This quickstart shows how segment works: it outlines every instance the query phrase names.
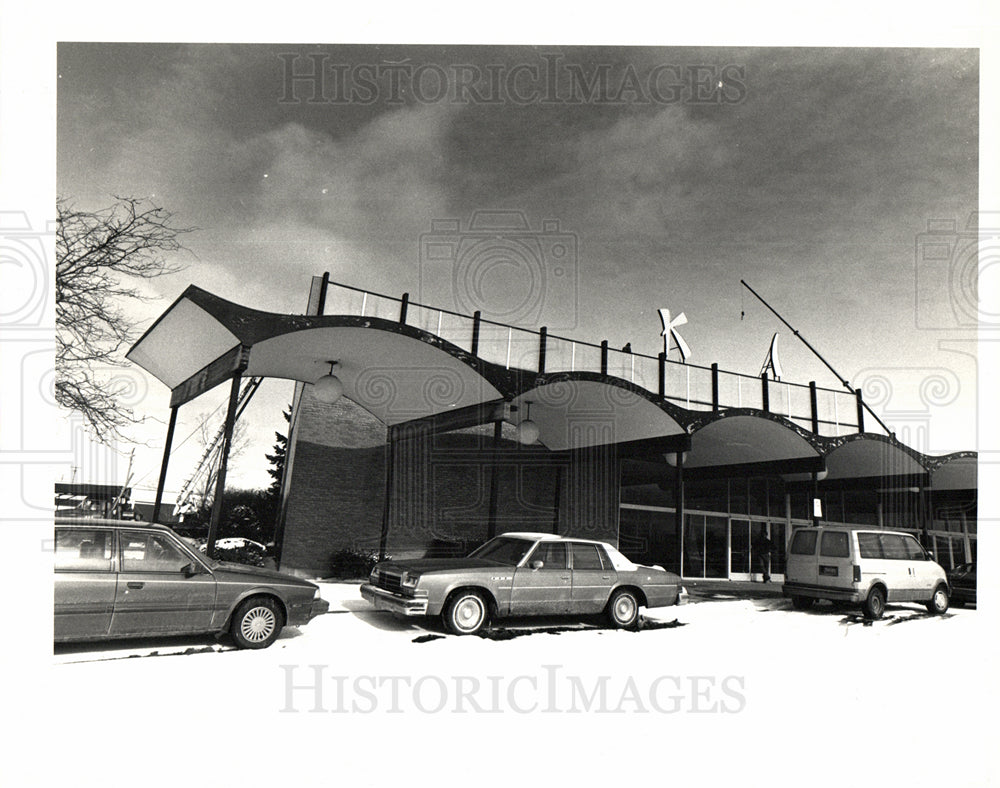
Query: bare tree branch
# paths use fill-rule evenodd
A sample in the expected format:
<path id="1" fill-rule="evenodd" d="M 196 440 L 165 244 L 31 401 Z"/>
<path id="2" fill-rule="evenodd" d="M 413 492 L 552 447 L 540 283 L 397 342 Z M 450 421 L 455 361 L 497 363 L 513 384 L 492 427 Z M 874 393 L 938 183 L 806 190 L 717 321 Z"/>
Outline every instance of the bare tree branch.
<path id="1" fill-rule="evenodd" d="M 182 267 L 164 256 L 184 249 L 178 238 L 196 228 L 179 228 L 172 226 L 173 214 L 142 199 L 115 196 L 115 205 L 97 212 L 77 210 L 65 197 L 57 200 L 56 259 L 56 373 L 55 394 L 58 404 L 81 414 L 90 431 L 105 444 L 123 437 L 121 431 L 125 426 L 140 422 L 121 400 L 129 385 L 127 380 L 113 374 L 113 368 L 125 366 L 121 353 L 137 338 L 137 331 L 121 306 L 126 302 L 148 300 L 137 288 L 133 280 L 151 279 L 180 271 Z"/>

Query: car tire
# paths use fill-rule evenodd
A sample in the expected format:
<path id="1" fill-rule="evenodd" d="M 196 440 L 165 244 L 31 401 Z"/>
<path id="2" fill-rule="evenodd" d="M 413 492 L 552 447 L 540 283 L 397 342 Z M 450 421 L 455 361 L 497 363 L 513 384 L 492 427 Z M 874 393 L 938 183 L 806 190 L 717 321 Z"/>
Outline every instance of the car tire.
<path id="1" fill-rule="evenodd" d="M 871 620 L 876 620 L 881 619 L 884 613 L 886 604 L 886 591 L 882 588 L 876 585 L 869 593 L 864 603 L 863 608 L 864 616 Z"/>
<path id="2" fill-rule="evenodd" d="M 949 604 L 949 595 L 946 587 L 940 584 L 935 590 L 933 597 L 926 605 L 929 612 L 934 615 L 942 615 L 948 610 Z"/>
<path id="3" fill-rule="evenodd" d="M 793 607 L 798 610 L 806 610 L 812 607 L 815 601 L 812 597 L 799 596 L 797 595 L 791 597 Z"/>
<path id="4" fill-rule="evenodd" d="M 469 590 L 456 593 L 449 598 L 442 615 L 444 627 L 449 632 L 456 635 L 471 635 L 476 634 L 487 624 L 489 608 L 482 594 L 476 591 Z"/>
<path id="5" fill-rule="evenodd" d="M 618 589 L 612 595 L 606 607 L 606 615 L 609 622 L 614 628 L 627 628 L 632 627 L 636 624 L 639 614 L 639 601 L 635 593 L 628 589 Z"/>
<path id="6" fill-rule="evenodd" d="M 275 600 L 267 597 L 253 597 L 242 602 L 237 608 L 233 616 L 230 628 L 231 635 L 240 648 L 261 649 L 270 646 L 277 638 L 283 626 L 282 612 Z"/>

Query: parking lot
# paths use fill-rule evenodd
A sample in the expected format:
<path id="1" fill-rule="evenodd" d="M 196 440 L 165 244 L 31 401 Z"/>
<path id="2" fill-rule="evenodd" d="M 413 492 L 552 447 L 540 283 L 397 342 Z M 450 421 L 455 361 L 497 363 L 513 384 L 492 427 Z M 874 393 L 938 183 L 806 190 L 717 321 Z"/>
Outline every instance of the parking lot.
<path id="1" fill-rule="evenodd" d="M 696 780 L 709 765 L 714 775 L 735 774 L 765 749 L 773 766 L 772 784 L 793 784 L 781 767 L 789 746 L 804 754 L 849 750 L 854 771 L 884 769 L 886 751 L 922 756 L 919 742 L 933 736 L 935 752 L 959 753 L 986 744 L 987 727 L 958 726 L 940 717 L 940 708 L 971 715 L 997 653 L 974 608 L 931 617 L 921 605 L 890 605 L 883 620 L 867 623 L 856 610 L 822 605 L 802 613 L 771 590 L 752 600 L 695 592 L 689 605 L 645 611 L 639 631 L 610 630 L 597 620 L 535 619 L 510 621 L 481 637 L 447 636 L 437 622 L 376 613 L 359 597 L 357 584 L 324 584 L 320 587 L 332 610 L 301 629 L 289 628 L 272 647 L 259 651 L 238 650 L 223 637 L 177 638 L 57 647 L 45 696 L 67 700 L 44 723 L 61 737 L 61 753 L 82 758 L 90 745 L 84 733 L 96 724 L 111 726 L 125 762 L 138 757 L 137 743 L 157 739 L 196 754 L 207 774 L 228 774 L 238 756 L 254 759 L 254 785 L 274 780 L 310 779 L 327 769 L 357 785 L 385 785 L 379 766 L 392 753 L 392 774 L 414 776 L 418 783 L 516 758 L 526 770 L 551 775 L 553 745 L 596 756 L 586 770 L 593 780 L 613 779 L 626 762 Z M 955 759 L 927 756 L 914 785 L 944 779 Z M 701 752 L 715 738 L 726 755 L 716 763 L 685 759 L 688 752 Z M 477 777 L 476 784 L 500 784 L 505 774 L 494 769 Z M 869 724 L 876 725 L 873 747 L 858 747 L 858 738 Z M 153 775 L 147 784 L 176 784 L 165 775 Z"/>

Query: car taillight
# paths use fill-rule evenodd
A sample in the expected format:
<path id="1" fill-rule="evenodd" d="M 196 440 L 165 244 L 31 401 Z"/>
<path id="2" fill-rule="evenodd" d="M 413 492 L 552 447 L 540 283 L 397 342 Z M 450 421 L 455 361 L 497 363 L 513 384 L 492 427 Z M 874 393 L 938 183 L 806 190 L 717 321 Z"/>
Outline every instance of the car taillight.
<path id="1" fill-rule="evenodd" d="M 861 567 L 858 565 L 853 565 L 853 582 L 861 582 Z"/>

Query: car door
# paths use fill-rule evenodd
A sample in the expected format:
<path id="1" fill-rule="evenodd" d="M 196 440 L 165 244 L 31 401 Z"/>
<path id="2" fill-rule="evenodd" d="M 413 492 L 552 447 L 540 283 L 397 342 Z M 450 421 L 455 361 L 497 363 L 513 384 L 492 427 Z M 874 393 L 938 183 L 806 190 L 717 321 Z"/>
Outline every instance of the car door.
<path id="1" fill-rule="evenodd" d="M 54 623 L 54 640 L 94 638 L 108 635 L 115 600 L 116 588 L 114 530 L 109 528 L 55 528 Z"/>
<path id="2" fill-rule="evenodd" d="M 524 562 L 515 570 L 512 583 L 510 615 L 532 615 L 561 614 L 569 611 L 572 589 L 566 542 L 540 542 Z"/>
<path id="3" fill-rule="evenodd" d="M 892 601 L 913 601 L 920 598 L 915 570 L 909 556 L 903 535 L 894 533 L 883 533 L 879 535 L 887 575 L 888 599 Z"/>
<path id="4" fill-rule="evenodd" d="M 111 635 L 139 635 L 170 632 L 175 633 L 205 631 L 211 629 L 216 597 L 216 582 L 212 574 L 186 551 L 176 538 L 165 532 L 122 529 L 119 534 L 120 546 L 120 563 L 111 628 Z"/>
<path id="5" fill-rule="evenodd" d="M 934 591 L 941 579 L 943 571 L 937 563 L 931 559 L 914 537 L 910 535 L 904 535 L 902 539 L 908 556 L 908 568 L 912 577 L 916 601 L 928 601 L 933 595 Z"/>
<path id="6" fill-rule="evenodd" d="M 604 609 L 612 589 L 617 581 L 617 574 L 606 555 L 601 555 L 604 551 L 594 544 L 572 542 L 570 546 L 570 553 L 572 572 L 571 612 L 579 614 L 597 613 Z"/>
<path id="7" fill-rule="evenodd" d="M 819 556 L 817 563 L 817 569 L 818 583 L 826 587 L 833 588 L 849 592 L 853 589 L 853 560 L 851 555 L 850 532 L 845 530 L 829 529 L 824 529 L 820 537 Z"/>

